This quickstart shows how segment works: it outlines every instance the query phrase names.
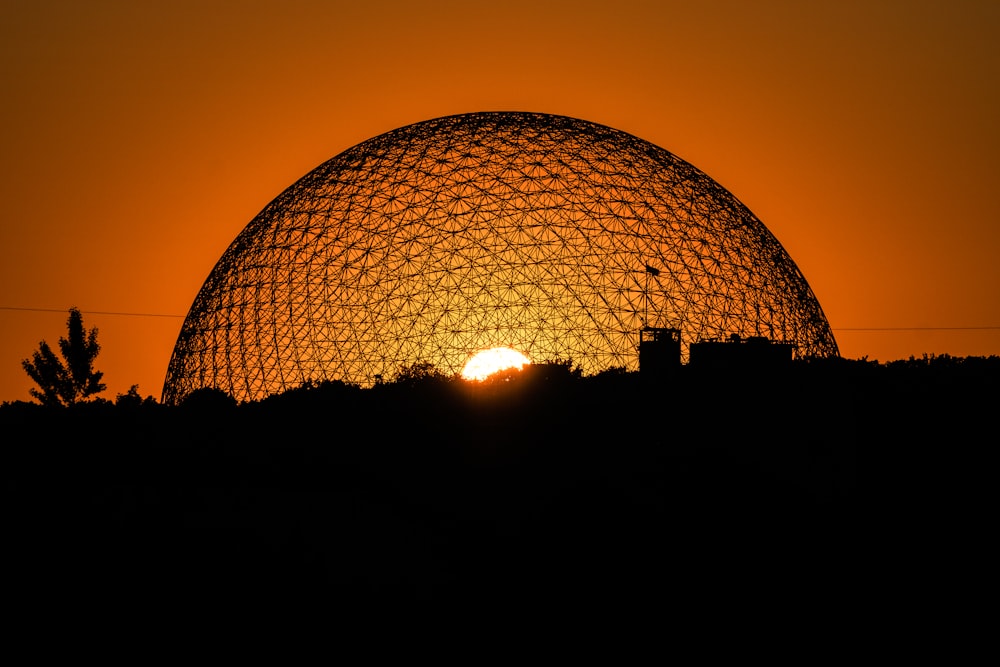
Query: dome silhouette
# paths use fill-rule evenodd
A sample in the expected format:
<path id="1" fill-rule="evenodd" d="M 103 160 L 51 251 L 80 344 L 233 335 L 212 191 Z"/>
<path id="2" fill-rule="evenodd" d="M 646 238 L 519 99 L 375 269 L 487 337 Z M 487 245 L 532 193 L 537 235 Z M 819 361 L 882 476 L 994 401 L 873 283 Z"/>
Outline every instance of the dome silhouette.
<path id="1" fill-rule="evenodd" d="M 746 206 L 704 173 L 668 151 L 622 131 L 574 118 L 536 113 L 488 112 L 444 117 L 399 128 L 356 145 L 310 171 L 266 206 L 234 240 L 208 276 L 183 324 L 168 367 L 162 401 L 174 404 L 199 387 L 219 388 L 240 400 L 255 400 L 313 381 L 336 380 L 368 386 L 420 361 L 453 375 L 479 350 L 509 346 L 536 361 L 571 359 L 586 375 L 617 367 L 638 369 L 638 332 L 645 326 L 678 328 L 685 360 L 690 342 L 730 336 L 759 336 L 794 344 L 796 357 L 838 355 L 833 333 L 808 283 L 783 247 Z"/>

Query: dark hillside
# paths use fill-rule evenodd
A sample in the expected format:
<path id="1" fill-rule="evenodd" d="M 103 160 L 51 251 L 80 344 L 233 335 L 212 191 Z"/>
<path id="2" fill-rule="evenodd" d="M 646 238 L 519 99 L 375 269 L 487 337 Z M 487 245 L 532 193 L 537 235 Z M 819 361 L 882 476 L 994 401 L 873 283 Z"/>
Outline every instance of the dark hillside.
<path id="1" fill-rule="evenodd" d="M 629 604 L 667 600 L 688 609 L 727 601 L 780 600 L 785 604 L 829 607 L 855 595 L 869 569 L 870 550 L 886 540 L 879 524 L 888 508 L 903 506 L 928 453 L 946 446 L 959 451 L 997 436 L 992 414 L 1000 393 L 1000 359 L 936 357 L 889 364 L 842 360 L 795 364 L 771 375 L 695 372 L 684 366 L 674 379 L 653 383 L 636 375 L 517 377 L 477 388 L 460 381 L 426 378 L 362 389 L 334 383 L 300 389 L 257 403 L 238 406 L 208 391 L 178 407 L 100 403 L 55 409 L 17 402 L 0 407 L 11 573 L 15 594 L 26 599 L 109 597 L 137 601 L 177 597 L 310 596 L 346 608 L 444 601 L 501 604 Z"/>

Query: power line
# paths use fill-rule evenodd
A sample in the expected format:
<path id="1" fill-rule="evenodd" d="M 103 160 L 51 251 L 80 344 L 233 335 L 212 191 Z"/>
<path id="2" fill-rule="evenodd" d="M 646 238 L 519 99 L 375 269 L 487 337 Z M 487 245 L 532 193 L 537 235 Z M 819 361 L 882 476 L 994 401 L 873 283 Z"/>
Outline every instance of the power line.
<path id="1" fill-rule="evenodd" d="M 181 318 L 186 317 L 183 315 L 166 314 L 156 313 L 143 313 L 102 311 L 80 310 L 83 314 L 106 315 L 121 316 L 144 317 Z M 0 306 L 0 310 L 40 312 L 52 312 L 65 313 L 69 310 L 67 309 L 36 308 Z"/>
<path id="2" fill-rule="evenodd" d="M 981 326 L 979 327 L 870 327 L 848 328 L 831 328 L 835 331 L 852 332 L 875 331 L 958 331 L 981 330 L 1000 330 L 1000 326 Z"/>

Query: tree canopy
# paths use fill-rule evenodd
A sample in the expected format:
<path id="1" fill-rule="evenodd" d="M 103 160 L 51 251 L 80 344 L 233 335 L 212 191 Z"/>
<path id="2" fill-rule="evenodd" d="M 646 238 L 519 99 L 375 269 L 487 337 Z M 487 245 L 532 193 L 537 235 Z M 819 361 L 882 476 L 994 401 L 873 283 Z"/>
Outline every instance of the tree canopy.
<path id="1" fill-rule="evenodd" d="M 94 361 L 101 348 L 97 341 L 98 331 L 96 327 L 86 331 L 83 324 L 82 313 L 74 307 L 69 310 L 67 324 L 68 336 L 59 339 L 59 348 L 62 358 L 56 355 L 46 341 L 42 340 L 31 358 L 22 360 L 22 365 L 26 372 L 38 385 L 38 389 L 32 388 L 29 393 L 44 405 L 66 406 L 85 400 L 105 390 L 107 386 L 101 382 L 104 373 L 94 370 Z"/>

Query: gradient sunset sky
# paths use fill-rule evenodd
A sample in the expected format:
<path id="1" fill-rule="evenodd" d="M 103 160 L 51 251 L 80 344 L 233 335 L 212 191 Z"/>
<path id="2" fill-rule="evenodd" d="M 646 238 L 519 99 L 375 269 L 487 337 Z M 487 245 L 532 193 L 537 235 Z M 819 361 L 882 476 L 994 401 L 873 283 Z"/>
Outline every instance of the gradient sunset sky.
<path id="1" fill-rule="evenodd" d="M 140 394 L 159 397 L 173 344 L 197 291 L 229 243 L 268 202 L 312 168 L 359 142 L 402 125 L 451 114 L 490 110 L 536 111 L 571 116 L 615 127 L 663 147 L 704 171 L 746 204 L 778 238 L 806 276 L 832 325 L 843 356 L 887 361 L 925 354 L 1000 355 L 1000 3 L 994 0 L 734 1 L 327 2 L 296 0 L 0 1 L 0 83 L 2 87 L 0 177 L 4 207 L 0 239 L 0 400 L 30 400 L 31 381 L 20 366 L 43 338 L 53 345 L 64 332 L 68 307 L 80 307 L 86 326 L 98 326 L 108 399 L 138 383 Z"/>

